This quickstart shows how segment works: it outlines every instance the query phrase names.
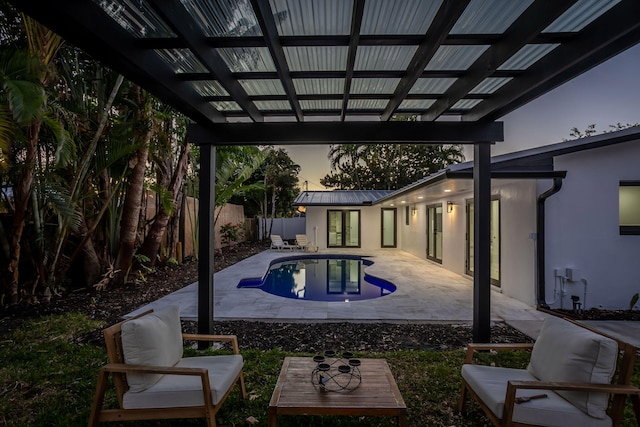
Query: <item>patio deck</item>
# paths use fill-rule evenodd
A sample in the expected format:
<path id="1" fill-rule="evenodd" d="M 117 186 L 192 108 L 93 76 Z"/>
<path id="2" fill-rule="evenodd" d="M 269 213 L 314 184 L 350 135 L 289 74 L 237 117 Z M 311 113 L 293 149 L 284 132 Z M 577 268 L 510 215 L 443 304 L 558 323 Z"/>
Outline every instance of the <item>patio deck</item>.
<path id="1" fill-rule="evenodd" d="M 377 250 L 373 251 L 345 250 L 320 251 L 327 254 L 367 255 L 375 263 L 366 269 L 370 274 L 393 282 L 398 288 L 393 294 L 373 300 L 345 302 L 329 302 L 296 300 L 275 296 L 257 289 L 246 288 L 238 289 L 237 285 L 242 278 L 263 276 L 272 260 L 291 255 L 290 251 L 268 250 L 244 260 L 215 274 L 215 293 L 214 320 L 304 321 L 415 322 L 471 323 L 473 316 L 472 304 L 473 284 L 470 278 L 449 271 L 436 264 L 399 250 Z M 491 294 L 491 321 L 517 322 L 522 327 L 530 321 L 537 326 L 547 315 L 519 301 L 494 290 Z M 180 305 L 181 318 L 189 320 L 197 320 L 197 282 L 129 314 L 133 315 L 143 310 L 174 304 Z M 292 254 L 304 255 L 299 251 Z"/>

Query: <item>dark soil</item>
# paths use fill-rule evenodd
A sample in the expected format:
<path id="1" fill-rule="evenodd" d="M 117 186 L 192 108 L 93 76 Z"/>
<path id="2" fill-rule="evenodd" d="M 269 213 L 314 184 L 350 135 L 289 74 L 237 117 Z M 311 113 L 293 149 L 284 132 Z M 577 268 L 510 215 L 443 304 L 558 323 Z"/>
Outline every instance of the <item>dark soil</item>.
<path id="1" fill-rule="evenodd" d="M 387 323 L 280 323 L 249 321 L 220 321 L 215 324 L 215 334 L 237 334 L 241 347 L 263 350 L 278 349 L 294 352 L 316 352 L 326 349 L 381 352 L 412 349 L 445 350 L 463 348 L 472 338 L 471 325 Z M 178 266 L 170 265 L 158 267 L 156 272 L 145 277 L 146 281 L 116 286 L 99 291 L 84 289 L 53 297 L 49 303 L 29 304 L 22 303 L 13 307 L 3 308 L 0 314 L 0 335 L 5 334 L 26 319 L 47 315 L 69 312 L 81 312 L 101 322 L 101 327 L 82 337 L 78 337 L 79 341 L 103 345 L 101 329 L 120 320 L 122 316 L 148 303 L 197 281 L 197 262 L 190 260 Z M 215 270 L 217 271 L 268 248 L 268 244 L 258 243 L 241 243 L 231 249 L 225 249 L 215 257 Z M 528 337 L 505 324 L 497 324 L 492 327 L 492 342 L 531 342 Z M 197 327 L 196 322 L 184 322 L 184 330 L 195 333 Z"/>
<path id="2" fill-rule="evenodd" d="M 556 314 L 578 320 L 617 320 L 640 321 L 640 310 L 604 310 L 596 308 L 582 311 L 576 313 L 570 310 L 553 310 L 552 312 Z"/>

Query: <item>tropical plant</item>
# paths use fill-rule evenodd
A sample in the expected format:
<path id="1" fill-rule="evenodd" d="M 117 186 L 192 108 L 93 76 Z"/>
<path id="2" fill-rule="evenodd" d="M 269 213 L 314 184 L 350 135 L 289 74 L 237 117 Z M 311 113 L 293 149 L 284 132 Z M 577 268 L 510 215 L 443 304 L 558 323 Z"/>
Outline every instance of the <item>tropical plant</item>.
<path id="1" fill-rule="evenodd" d="M 221 239 L 223 243 L 229 246 L 238 241 L 243 235 L 243 229 L 241 224 L 228 223 L 223 225 L 220 229 L 221 235 Z"/>

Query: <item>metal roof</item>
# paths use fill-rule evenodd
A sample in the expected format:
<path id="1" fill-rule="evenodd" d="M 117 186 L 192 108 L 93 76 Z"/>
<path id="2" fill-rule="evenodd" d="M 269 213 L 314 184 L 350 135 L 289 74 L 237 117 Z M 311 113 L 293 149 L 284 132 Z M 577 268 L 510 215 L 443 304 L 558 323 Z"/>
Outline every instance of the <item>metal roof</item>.
<path id="1" fill-rule="evenodd" d="M 459 115 L 462 121 L 493 121 L 640 41 L 640 2 L 634 0 L 196 0 L 8 0 L 17 7 L 203 125 L 231 121 L 303 121 L 316 115 L 331 120 L 348 120 L 365 115 L 374 120 L 388 121 L 396 113 L 418 114 L 423 121 L 433 121 L 444 115 Z"/>
<path id="2" fill-rule="evenodd" d="M 387 190 L 335 190 L 331 191 L 305 191 L 298 195 L 293 204 L 295 206 L 351 206 L 372 205 L 378 200 L 394 192 Z"/>

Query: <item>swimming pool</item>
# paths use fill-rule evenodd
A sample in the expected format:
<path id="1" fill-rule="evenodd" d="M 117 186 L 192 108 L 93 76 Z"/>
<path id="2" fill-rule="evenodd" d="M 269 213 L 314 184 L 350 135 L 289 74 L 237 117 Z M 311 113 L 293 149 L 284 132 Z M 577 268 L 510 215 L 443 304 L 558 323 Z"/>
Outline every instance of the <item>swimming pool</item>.
<path id="1" fill-rule="evenodd" d="M 258 288 L 265 292 L 282 297 L 301 300 L 348 302 L 382 297 L 391 294 L 396 290 L 396 286 L 391 282 L 364 273 L 365 267 L 374 264 L 371 260 L 357 256 L 350 257 L 342 255 L 338 256 L 322 255 L 310 256 L 303 256 L 280 258 L 272 261 L 267 272 L 263 278 L 248 278 L 240 281 L 237 288 Z"/>

